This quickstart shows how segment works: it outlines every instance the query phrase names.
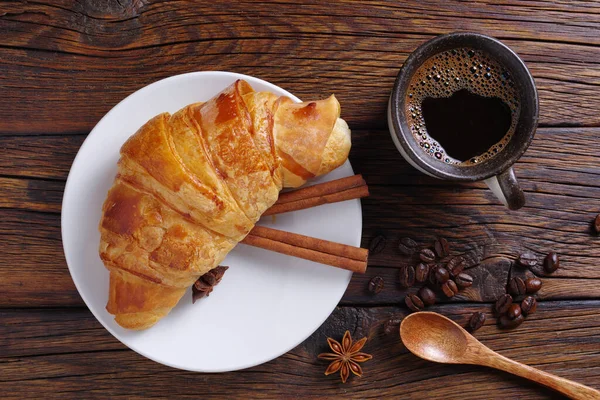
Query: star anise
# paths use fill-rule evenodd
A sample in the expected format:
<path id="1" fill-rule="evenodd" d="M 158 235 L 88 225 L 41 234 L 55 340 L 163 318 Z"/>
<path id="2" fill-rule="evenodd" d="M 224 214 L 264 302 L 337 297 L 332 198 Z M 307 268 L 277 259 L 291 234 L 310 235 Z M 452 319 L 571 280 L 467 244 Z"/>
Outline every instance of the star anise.
<path id="1" fill-rule="evenodd" d="M 192 288 L 193 296 L 193 304 L 199 299 L 209 295 L 212 291 L 214 287 L 220 282 L 225 272 L 229 267 L 225 266 L 218 266 L 198 278 L 198 280 L 194 284 Z"/>
<path id="2" fill-rule="evenodd" d="M 325 372 L 325 375 L 336 373 L 339 369 L 342 382 L 346 383 L 351 371 L 354 375 L 362 376 L 362 369 L 358 363 L 364 362 L 372 359 L 372 356 L 366 353 L 360 352 L 367 340 L 367 336 L 353 343 L 350 332 L 346 331 L 343 337 L 341 344 L 332 338 L 328 338 L 327 341 L 333 353 L 322 353 L 318 355 L 319 359 L 327 360 L 331 362 Z"/>

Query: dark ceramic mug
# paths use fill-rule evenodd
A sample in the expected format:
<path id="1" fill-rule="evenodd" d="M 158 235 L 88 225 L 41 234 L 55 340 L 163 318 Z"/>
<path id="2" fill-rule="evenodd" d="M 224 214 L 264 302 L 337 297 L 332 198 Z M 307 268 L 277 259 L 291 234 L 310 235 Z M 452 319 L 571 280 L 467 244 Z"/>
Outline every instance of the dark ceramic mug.
<path id="1" fill-rule="evenodd" d="M 516 179 L 512 166 L 525 152 L 532 140 L 537 126 L 539 109 L 537 92 L 533 78 L 522 60 L 508 47 L 496 39 L 478 33 L 453 33 L 434 38 L 420 46 L 408 57 L 398 75 L 388 105 L 388 124 L 393 141 L 404 158 L 417 169 L 431 176 L 442 179 L 460 181 L 484 181 L 505 206 L 512 210 L 520 209 L 525 203 L 525 197 Z M 461 48 L 468 48 L 484 52 L 510 72 L 519 98 L 520 111 L 512 137 L 500 153 L 477 164 L 449 164 L 428 155 L 423 151 L 411 131 L 405 109 L 406 96 L 412 77 L 424 62 L 437 54 L 450 50 Z"/>

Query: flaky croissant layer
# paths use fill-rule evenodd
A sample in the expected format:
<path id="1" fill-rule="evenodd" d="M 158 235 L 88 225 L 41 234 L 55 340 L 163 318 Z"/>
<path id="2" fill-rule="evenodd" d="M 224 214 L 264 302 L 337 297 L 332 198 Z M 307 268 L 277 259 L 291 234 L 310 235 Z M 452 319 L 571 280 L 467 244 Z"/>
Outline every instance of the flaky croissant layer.
<path id="1" fill-rule="evenodd" d="M 347 158 L 350 147 L 350 129 L 340 117 L 340 105 L 333 95 L 324 100 L 300 103 L 266 92 L 255 92 L 247 82 L 240 79 L 207 102 L 188 105 L 174 114 L 164 113 L 153 118 L 144 125 L 122 146 L 117 175 L 104 203 L 99 229 L 101 234 L 100 257 L 111 274 L 107 309 L 121 326 L 131 329 L 144 329 L 153 325 L 170 311 L 196 279 L 219 264 L 236 244 L 247 235 L 259 218 L 277 200 L 281 187 L 297 187 L 314 177 L 327 173 L 341 165 Z"/>

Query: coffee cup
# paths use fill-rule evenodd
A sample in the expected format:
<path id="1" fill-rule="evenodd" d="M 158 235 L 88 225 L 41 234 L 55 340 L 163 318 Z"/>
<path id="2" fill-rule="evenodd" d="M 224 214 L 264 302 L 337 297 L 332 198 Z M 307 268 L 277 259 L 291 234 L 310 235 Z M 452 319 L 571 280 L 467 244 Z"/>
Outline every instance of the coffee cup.
<path id="1" fill-rule="evenodd" d="M 388 103 L 388 124 L 393 141 L 404 158 L 414 167 L 426 174 L 441 179 L 459 181 L 484 181 L 503 204 L 513 211 L 525 205 L 525 196 L 516 179 L 513 166 L 529 147 L 537 128 L 539 108 L 537 92 L 533 78 L 522 60 L 508 47 L 496 39 L 477 33 L 451 33 L 434 38 L 417 48 L 406 60 L 397 77 Z"/>

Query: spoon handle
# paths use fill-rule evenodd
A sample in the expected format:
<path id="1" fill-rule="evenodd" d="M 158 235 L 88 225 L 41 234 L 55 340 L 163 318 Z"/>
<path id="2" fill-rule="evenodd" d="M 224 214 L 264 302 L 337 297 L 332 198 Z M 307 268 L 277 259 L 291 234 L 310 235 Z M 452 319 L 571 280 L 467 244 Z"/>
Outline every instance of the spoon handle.
<path id="1" fill-rule="evenodd" d="M 486 358 L 484 365 L 494 368 L 531 380 L 555 390 L 573 399 L 600 400 L 600 391 L 564 378 L 551 374 L 512 360 L 494 352 L 494 356 Z"/>

